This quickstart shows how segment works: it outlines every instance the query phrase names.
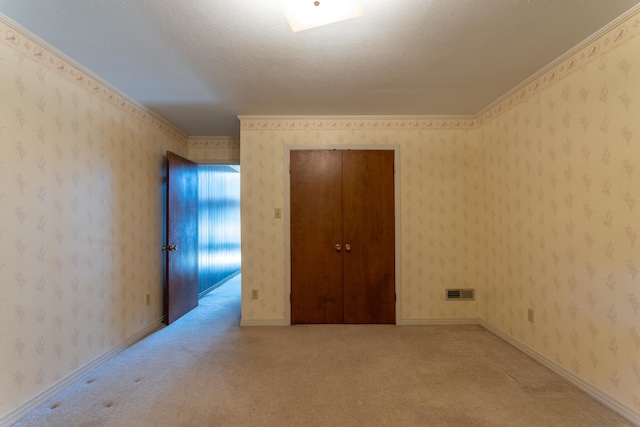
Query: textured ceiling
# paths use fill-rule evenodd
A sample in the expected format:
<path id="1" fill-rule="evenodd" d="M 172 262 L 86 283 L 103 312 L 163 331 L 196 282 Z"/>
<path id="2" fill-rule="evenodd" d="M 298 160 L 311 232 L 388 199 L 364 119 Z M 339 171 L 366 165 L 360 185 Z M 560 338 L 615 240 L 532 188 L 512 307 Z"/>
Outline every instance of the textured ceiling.
<path id="1" fill-rule="evenodd" d="M 0 12 L 67 55 L 133 100 L 149 108 L 191 136 L 239 135 L 239 115 L 474 115 L 631 8 L 640 4 L 640 0 L 362 0 L 366 16 L 293 34 L 285 20 L 278 0 L 0 0 Z"/>

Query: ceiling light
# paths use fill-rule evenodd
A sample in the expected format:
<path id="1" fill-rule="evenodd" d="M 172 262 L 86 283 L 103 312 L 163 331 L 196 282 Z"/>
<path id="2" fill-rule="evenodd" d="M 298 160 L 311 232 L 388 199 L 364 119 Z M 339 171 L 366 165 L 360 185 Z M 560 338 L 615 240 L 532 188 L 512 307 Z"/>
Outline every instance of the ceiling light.
<path id="1" fill-rule="evenodd" d="M 336 22 L 361 16 L 363 15 L 363 11 L 360 0 L 282 0 L 282 6 L 286 17 L 293 32 L 297 32 L 324 25 Z"/>

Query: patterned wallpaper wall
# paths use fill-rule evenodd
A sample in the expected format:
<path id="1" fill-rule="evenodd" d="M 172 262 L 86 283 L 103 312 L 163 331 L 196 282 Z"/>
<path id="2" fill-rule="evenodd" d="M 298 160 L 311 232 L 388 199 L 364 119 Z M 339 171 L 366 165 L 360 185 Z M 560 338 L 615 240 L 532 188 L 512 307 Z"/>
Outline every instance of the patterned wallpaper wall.
<path id="1" fill-rule="evenodd" d="M 0 418 L 53 384 L 142 331 L 158 324 L 162 316 L 161 235 L 161 190 L 164 151 L 170 150 L 186 155 L 186 138 L 72 66 L 31 42 L 26 36 L 0 22 L 0 349 Z M 146 305 L 146 294 L 151 295 L 151 305 Z"/>
<path id="2" fill-rule="evenodd" d="M 620 43 L 617 47 L 603 55 L 595 56 L 580 68 L 568 73 L 535 95 L 490 120 L 478 130 L 480 228 L 484 291 L 481 318 L 640 413 L 640 67 L 640 37 L 630 37 L 630 32 L 638 32 L 640 19 L 634 17 L 620 30 L 613 32 L 588 48 L 586 54 Z M 534 309 L 534 324 L 527 321 L 527 308 Z M 629 39 L 619 39 L 625 30 Z"/>
<path id="3" fill-rule="evenodd" d="M 206 164 L 219 164 L 223 163 L 230 164 L 239 164 L 240 158 L 240 143 L 239 139 L 231 137 L 188 137 L 188 158 L 194 162 Z"/>
<path id="4" fill-rule="evenodd" d="M 202 162 L 242 158 L 243 322 L 285 321 L 285 284 L 284 221 L 273 217 L 273 208 L 285 206 L 285 145 L 327 146 L 394 145 L 400 146 L 401 260 L 401 317 L 406 324 L 445 319 L 482 319 L 584 379 L 640 414 L 640 251 L 638 214 L 640 195 L 638 127 L 640 84 L 640 41 L 628 35 L 639 31 L 640 21 L 636 17 L 625 28 L 602 39 L 574 61 L 564 64 L 559 74 L 536 81 L 489 112 L 471 121 L 389 120 L 242 120 L 241 147 L 233 139 L 188 138 L 168 125 L 0 21 L 0 341 L 0 418 L 74 371 L 157 323 L 162 313 L 160 215 L 163 154 L 168 149 Z M 477 287 L 477 302 L 445 303 L 444 287 Z M 536 322 L 527 322 L 526 309 L 533 308 Z M 259 288 L 259 300 L 249 299 L 252 288 Z M 151 295 L 151 306 L 145 306 L 146 293 Z"/>
<path id="5" fill-rule="evenodd" d="M 373 146 L 395 144 L 400 145 L 401 261 L 401 317 L 406 322 L 447 318 L 479 318 L 478 302 L 445 302 L 444 289 L 448 287 L 473 287 L 477 285 L 478 263 L 475 224 L 475 144 L 470 139 L 470 122 L 451 122 L 386 120 L 355 121 L 347 120 L 262 120 L 242 119 L 241 124 L 241 191 L 243 296 L 242 301 L 242 319 L 245 324 L 254 321 L 285 321 L 285 220 L 274 218 L 274 207 L 285 207 L 285 147 L 306 145 L 339 147 L 365 145 Z M 259 289 L 259 300 L 250 300 L 251 289 Z"/>

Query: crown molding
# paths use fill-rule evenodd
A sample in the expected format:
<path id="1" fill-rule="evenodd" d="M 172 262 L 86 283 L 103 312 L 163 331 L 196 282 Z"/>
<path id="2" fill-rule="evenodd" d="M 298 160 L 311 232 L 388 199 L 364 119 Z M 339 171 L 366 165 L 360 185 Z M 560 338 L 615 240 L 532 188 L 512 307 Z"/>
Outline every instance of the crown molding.
<path id="1" fill-rule="evenodd" d="M 478 128 L 554 83 L 640 33 L 640 4 L 638 4 L 505 94 L 473 116 L 268 116 L 240 115 L 241 130 L 249 131 L 288 130 L 468 130 Z M 108 101 L 122 110 L 155 127 L 167 135 L 186 145 L 207 146 L 221 146 L 224 140 L 213 137 L 191 137 L 144 107 L 130 100 L 99 77 L 4 15 L 0 14 L 0 42 L 10 47 L 78 85 Z"/>
<path id="2" fill-rule="evenodd" d="M 134 102 L 95 74 L 72 59 L 65 54 L 30 32 L 4 15 L 0 13 L 0 42 L 68 80 L 92 93 L 97 95 L 123 111 L 156 128 L 168 136 L 186 145 L 187 141 L 187 135 L 165 120 L 143 106 Z"/>
<path id="3" fill-rule="evenodd" d="M 249 131 L 292 130 L 359 130 L 423 130 L 446 129 L 467 130 L 475 128 L 476 124 L 474 117 L 464 116 L 455 117 L 435 116 L 238 116 L 241 122 L 241 130 Z"/>
<path id="4" fill-rule="evenodd" d="M 640 4 L 638 4 L 549 64 L 493 102 L 473 116 L 262 116 L 238 116 L 241 121 L 241 130 L 257 130 L 261 131 L 276 130 L 405 130 L 470 129 L 478 128 L 554 83 L 615 48 L 640 34 Z"/>
<path id="5" fill-rule="evenodd" d="M 638 4 L 589 37 L 499 98 L 480 111 L 475 117 L 479 127 L 527 99 L 538 93 L 542 90 L 584 66 L 595 59 L 609 52 L 624 42 L 633 38 L 640 34 L 640 4 Z"/>

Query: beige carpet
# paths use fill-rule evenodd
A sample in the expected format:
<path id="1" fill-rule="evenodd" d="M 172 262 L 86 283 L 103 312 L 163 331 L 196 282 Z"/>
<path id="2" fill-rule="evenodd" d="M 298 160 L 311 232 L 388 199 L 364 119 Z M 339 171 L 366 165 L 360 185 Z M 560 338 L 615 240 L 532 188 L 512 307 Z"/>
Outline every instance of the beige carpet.
<path id="1" fill-rule="evenodd" d="M 150 336 L 116 356 L 24 418 L 16 426 L 553 426 L 632 426 L 628 422 L 525 355 L 481 327 L 333 325 L 239 328 L 239 276 L 202 299 L 199 308 L 173 324 Z"/>

